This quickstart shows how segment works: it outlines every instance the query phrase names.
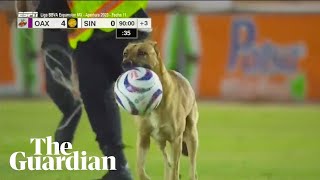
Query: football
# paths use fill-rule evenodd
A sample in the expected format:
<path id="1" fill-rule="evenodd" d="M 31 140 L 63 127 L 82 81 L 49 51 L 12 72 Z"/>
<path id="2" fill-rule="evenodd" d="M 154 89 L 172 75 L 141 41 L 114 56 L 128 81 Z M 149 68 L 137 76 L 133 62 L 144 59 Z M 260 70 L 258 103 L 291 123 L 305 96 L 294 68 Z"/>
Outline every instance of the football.
<path id="1" fill-rule="evenodd" d="M 141 67 L 137 67 L 127 71 L 120 75 L 115 83 L 114 87 L 115 97 L 117 104 L 122 108 L 128 112 L 133 115 L 145 115 L 151 112 L 159 105 L 162 99 L 163 91 L 161 82 L 159 78 L 156 73 L 149 69 Z"/>

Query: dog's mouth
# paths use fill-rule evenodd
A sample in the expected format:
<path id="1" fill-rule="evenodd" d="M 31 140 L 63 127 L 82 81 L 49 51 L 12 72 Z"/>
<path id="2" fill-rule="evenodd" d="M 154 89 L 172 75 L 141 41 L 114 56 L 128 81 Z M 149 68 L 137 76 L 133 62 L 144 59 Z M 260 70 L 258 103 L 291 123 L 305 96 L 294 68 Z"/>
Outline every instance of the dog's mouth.
<path id="1" fill-rule="evenodd" d="M 136 67 L 142 67 L 147 69 L 151 69 L 152 68 L 151 65 L 148 64 L 138 63 L 131 61 L 124 61 L 122 64 L 122 69 L 125 71 L 132 69 Z"/>
<path id="2" fill-rule="evenodd" d="M 150 71 L 152 67 L 150 66 L 152 65 L 146 64 L 142 65 L 141 67 L 147 68 L 145 69 L 150 69 Z"/>

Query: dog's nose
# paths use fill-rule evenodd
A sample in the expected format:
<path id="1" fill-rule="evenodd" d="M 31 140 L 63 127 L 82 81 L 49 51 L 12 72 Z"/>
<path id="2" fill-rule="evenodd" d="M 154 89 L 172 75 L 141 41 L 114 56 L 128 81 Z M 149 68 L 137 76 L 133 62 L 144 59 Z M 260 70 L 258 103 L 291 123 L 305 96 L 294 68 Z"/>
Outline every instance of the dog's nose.
<path id="1" fill-rule="evenodd" d="M 129 60 L 124 60 L 121 65 L 123 69 L 123 70 L 127 70 L 133 67 L 133 61 Z"/>

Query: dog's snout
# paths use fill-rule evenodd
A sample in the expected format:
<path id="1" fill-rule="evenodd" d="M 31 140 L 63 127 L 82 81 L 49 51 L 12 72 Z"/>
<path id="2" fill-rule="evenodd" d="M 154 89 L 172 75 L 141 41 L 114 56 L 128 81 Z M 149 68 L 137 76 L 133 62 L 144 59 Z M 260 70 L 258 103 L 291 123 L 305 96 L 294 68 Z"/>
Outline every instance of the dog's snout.
<path id="1" fill-rule="evenodd" d="M 133 64 L 132 60 L 124 60 L 122 63 L 122 65 L 127 66 L 131 66 Z"/>
<path id="2" fill-rule="evenodd" d="M 133 61 L 131 60 L 124 60 L 122 63 L 122 68 L 125 70 L 129 69 L 133 67 Z"/>

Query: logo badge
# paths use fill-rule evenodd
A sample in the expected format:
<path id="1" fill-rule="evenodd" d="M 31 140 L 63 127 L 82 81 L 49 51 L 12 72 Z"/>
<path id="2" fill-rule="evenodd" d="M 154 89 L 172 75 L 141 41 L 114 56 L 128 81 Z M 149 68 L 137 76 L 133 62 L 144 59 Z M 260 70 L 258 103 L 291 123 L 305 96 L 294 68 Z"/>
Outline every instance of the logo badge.
<path id="1" fill-rule="evenodd" d="M 77 19 L 73 18 L 69 19 L 68 20 L 68 28 L 76 28 L 77 26 Z"/>
<path id="2" fill-rule="evenodd" d="M 18 23 L 18 27 L 21 28 L 26 28 L 28 23 L 26 22 L 28 22 L 26 18 L 19 18 Z"/>

